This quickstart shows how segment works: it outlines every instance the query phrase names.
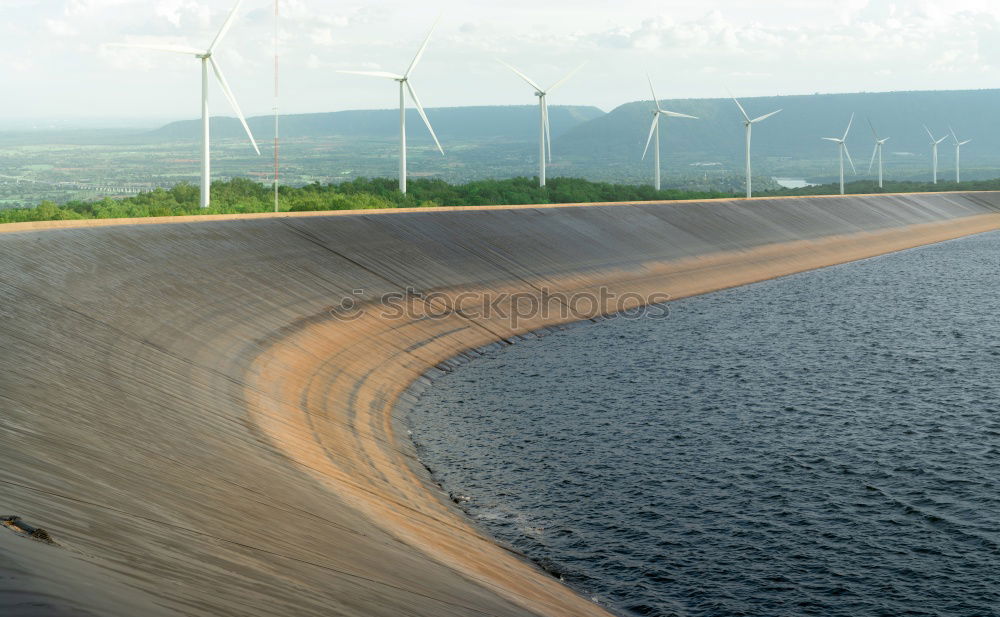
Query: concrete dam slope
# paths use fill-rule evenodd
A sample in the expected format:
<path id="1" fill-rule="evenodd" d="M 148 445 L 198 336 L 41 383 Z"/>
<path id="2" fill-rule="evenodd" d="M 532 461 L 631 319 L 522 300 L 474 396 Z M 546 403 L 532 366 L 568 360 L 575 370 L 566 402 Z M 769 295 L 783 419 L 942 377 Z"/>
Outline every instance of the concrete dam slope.
<path id="1" fill-rule="evenodd" d="M 614 205 L 524 207 L 71 223 L 0 227 L 0 516 L 22 517 L 0 523 L 0 615 L 181 616 L 601 616 L 609 613 L 480 532 L 435 484 L 418 460 L 401 420 L 414 389 L 458 358 L 484 346 L 507 344 L 542 328 L 633 307 L 649 299 L 677 298 L 1000 228 L 1000 193 L 941 194 Z M 52 543 L 28 536 L 46 530 Z"/>

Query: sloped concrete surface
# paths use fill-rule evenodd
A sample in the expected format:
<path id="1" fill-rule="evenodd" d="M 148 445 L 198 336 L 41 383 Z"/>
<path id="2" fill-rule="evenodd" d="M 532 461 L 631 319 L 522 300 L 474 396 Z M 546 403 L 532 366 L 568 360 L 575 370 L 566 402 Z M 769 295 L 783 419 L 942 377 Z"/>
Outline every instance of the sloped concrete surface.
<path id="1" fill-rule="evenodd" d="M 0 228 L 0 516 L 10 514 L 48 531 L 56 545 L 47 545 L 0 528 L 0 613 L 7 615 L 401 616 L 536 615 L 607 615 L 606 611 L 485 537 L 435 488 L 400 425 L 412 383 L 457 355 L 499 341 L 504 345 L 536 329 L 630 307 L 607 301 L 581 313 L 525 314 L 519 323 L 482 308 L 500 292 L 531 294 L 593 292 L 689 295 L 999 228 L 1000 193 L 974 193 L 653 204 L 465 209 L 299 216 L 261 216 Z M 379 298 L 406 290 L 419 315 L 386 315 Z M 361 300 L 360 308 L 345 318 L 344 299 Z"/>

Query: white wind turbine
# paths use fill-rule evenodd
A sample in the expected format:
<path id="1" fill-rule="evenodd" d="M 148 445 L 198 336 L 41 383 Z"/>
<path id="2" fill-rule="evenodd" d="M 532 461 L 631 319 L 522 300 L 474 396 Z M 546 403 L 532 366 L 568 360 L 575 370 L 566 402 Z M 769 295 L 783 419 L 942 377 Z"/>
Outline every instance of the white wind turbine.
<path id="1" fill-rule="evenodd" d="M 406 71 L 401 75 L 378 71 L 336 71 L 339 73 L 359 75 L 389 79 L 399 83 L 400 125 L 400 150 L 399 189 L 401 193 L 407 193 L 407 147 L 406 124 L 406 93 L 408 92 L 419 114 L 427 128 L 439 152 L 444 155 L 443 149 L 438 139 L 410 80 L 411 75 L 418 64 L 440 19 L 439 17 L 432 27 Z"/>
<path id="2" fill-rule="evenodd" d="M 551 130 L 549 121 L 547 95 L 567 81 L 582 68 L 582 64 L 547 89 L 542 88 L 522 72 L 499 59 L 498 61 L 512 71 L 535 89 L 535 96 L 539 97 L 540 119 L 539 160 L 539 187 L 546 187 L 546 173 L 547 163 L 551 163 Z"/>
<path id="3" fill-rule="evenodd" d="M 875 147 L 868 171 L 870 173 L 875 161 L 877 155 L 878 160 L 878 169 L 879 189 L 884 188 L 884 176 L 883 153 L 884 144 L 891 138 L 884 138 L 880 139 L 877 132 L 869 118 L 868 122 L 875 139 Z"/>
<path id="4" fill-rule="evenodd" d="M 735 97 L 732 97 L 739 109 L 743 117 L 746 130 L 746 179 L 747 197 L 748 199 L 752 197 L 751 159 L 750 155 L 751 149 L 752 129 L 753 125 L 763 121 L 781 112 L 782 110 L 778 110 L 751 120 L 745 109 Z"/>
<path id="5" fill-rule="evenodd" d="M 202 129 L 203 134 L 202 151 L 201 207 L 207 209 L 210 205 L 211 173 L 210 148 L 210 120 L 208 103 L 209 67 L 213 71 L 223 92 L 237 115 L 255 151 L 260 155 L 260 151 L 243 114 L 214 55 L 218 47 L 231 27 L 244 0 L 238 0 L 216 37 L 207 50 L 177 46 L 148 45 L 140 44 L 114 44 L 113 47 L 126 47 L 161 51 L 193 56 L 200 60 L 202 67 Z"/>
<path id="6" fill-rule="evenodd" d="M 653 117 L 652 125 L 650 131 L 643 154 L 642 160 L 644 161 L 650 146 L 655 137 L 654 160 L 655 165 L 654 186 L 658 192 L 661 188 L 661 173 L 660 150 L 661 143 L 660 134 L 660 116 L 681 118 L 698 119 L 693 116 L 665 110 L 661 106 L 659 100 L 656 95 L 650 76 L 647 74 L 655 108 L 652 113 Z"/>
<path id="7" fill-rule="evenodd" d="M 852 113 L 848 126 L 842 138 L 835 138 L 827 137 L 821 139 L 838 144 L 840 177 L 840 194 L 845 195 L 845 168 L 844 163 L 845 155 L 855 174 L 857 173 L 846 144 L 846 140 L 853 123 L 855 115 Z"/>
<path id="8" fill-rule="evenodd" d="M 971 140 L 960 141 L 952 128 L 949 127 L 955 148 L 956 179 L 956 183 L 961 183 L 961 147 L 971 142 Z"/>
<path id="9" fill-rule="evenodd" d="M 938 177 L 938 146 L 947 139 L 947 135 L 937 140 L 925 124 L 924 128 L 931 140 L 932 152 L 933 182 L 936 186 Z"/>

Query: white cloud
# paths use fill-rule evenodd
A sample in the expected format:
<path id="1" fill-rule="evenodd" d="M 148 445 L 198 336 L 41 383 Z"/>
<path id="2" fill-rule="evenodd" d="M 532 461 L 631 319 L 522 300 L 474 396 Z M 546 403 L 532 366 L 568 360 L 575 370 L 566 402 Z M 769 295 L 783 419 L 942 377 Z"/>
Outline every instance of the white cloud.
<path id="1" fill-rule="evenodd" d="M 744 95 L 890 89 L 976 88 L 1000 86 L 1000 6 L 993 0 L 843 0 L 835 4 L 825 0 L 708 0 L 698 3 L 653 3 L 648 0 L 504 0 L 466 0 L 449 8 L 416 75 L 425 105 L 531 103 L 516 79 L 493 60 L 500 56 L 542 81 L 554 80 L 581 61 L 589 60 L 587 69 L 558 92 L 552 103 L 596 104 L 606 108 L 646 96 L 643 74 L 648 70 L 669 83 L 668 97 L 722 95 L 726 83 Z M 197 66 L 172 55 L 107 49 L 102 44 L 121 41 L 152 42 L 202 47 L 212 40 L 232 6 L 232 0 L 5 0 L 9 18 L 0 28 L 6 47 L 34 60 L 28 71 L 24 60 L 0 58 L 0 78 L 15 96 L 0 99 L 0 112 L 8 115 L 81 114 L 61 88 L 69 81 L 88 91 L 86 99 L 102 101 L 94 110 L 106 116 L 142 108 L 155 116 L 190 116 L 191 91 L 198 89 Z M 330 68 L 400 70 L 408 64 L 435 15 L 422 4 L 396 0 L 282 0 L 281 46 L 284 90 L 289 112 L 389 106 L 385 90 L 376 82 L 334 74 Z M 231 84 L 248 112 L 265 112 L 271 105 L 270 79 L 273 0 L 248 0 L 220 52 Z"/>

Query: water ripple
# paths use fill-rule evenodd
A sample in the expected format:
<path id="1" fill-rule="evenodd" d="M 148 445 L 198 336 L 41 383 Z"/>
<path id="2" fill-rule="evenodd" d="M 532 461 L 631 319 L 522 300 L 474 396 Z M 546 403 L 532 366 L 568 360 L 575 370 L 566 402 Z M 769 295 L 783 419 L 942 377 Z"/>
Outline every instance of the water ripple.
<path id="1" fill-rule="evenodd" d="M 997 318 L 1000 234 L 989 234 L 674 303 L 670 319 L 618 320 L 553 334 L 488 355 L 441 379 L 412 412 L 411 423 L 420 452 L 449 492 L 469 498 L 461 504 L 482 526 L 576 588 L 627 615 L 660 616 L 1000 616 L 1000 322 Z"/>

